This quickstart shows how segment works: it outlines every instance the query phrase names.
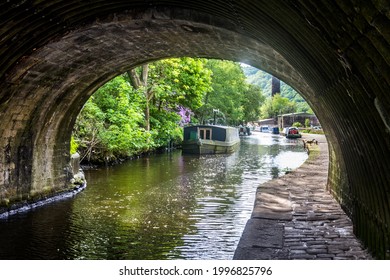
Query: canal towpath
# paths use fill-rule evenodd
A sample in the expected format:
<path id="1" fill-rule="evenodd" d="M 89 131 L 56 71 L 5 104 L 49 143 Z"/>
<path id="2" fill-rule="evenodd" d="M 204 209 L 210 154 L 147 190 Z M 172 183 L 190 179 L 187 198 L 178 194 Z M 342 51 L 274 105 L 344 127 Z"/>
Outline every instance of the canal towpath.
<path id="1" fill-rule="evenodd" d="M 252 214 L 246 225 L 233 258 L 237 260 L 276 259 L 292 260 L 305 259 L 336 260 L 373 259 L 354 234 L 352 222 L 342 209 L 339 204 L 326 189 L 329 159 L 327 142 L 325 135 L 304 134 L 302 140 L 316 139 L 318 144 L 309 145 L 310 152 L 309 157 L 303 165 L 282 177 L 266 182 L 258 187 Z"/>

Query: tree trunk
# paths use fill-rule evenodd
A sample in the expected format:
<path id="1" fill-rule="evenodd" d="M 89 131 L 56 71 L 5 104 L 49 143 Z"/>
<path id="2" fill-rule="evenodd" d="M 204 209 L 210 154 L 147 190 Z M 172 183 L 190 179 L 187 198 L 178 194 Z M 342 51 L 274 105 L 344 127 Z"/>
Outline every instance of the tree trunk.
<path id="1" fill-rule="evenodd" d="M 138 89 L 142 88 L 146 100 L 145 113 L 145 129 L 146 131 L 150 131 L 150 103 L 154 95 L 154 93 L 152 89 L 148 87 L 148 71 L 149 69 L 148 64 L 143 64 L 142 67 L 140 74 L 138 76 L 136 69 L 132 69 L 127 72 L 128 75 L 131 83 L 134 88 L 138 90 Z"/>
<path id="2" fill-rule="evenodd" d="M 146 102 L 145 115 L 145 129 L 146 131 L 150 131 L 150 110 L 149 101 Z"/>

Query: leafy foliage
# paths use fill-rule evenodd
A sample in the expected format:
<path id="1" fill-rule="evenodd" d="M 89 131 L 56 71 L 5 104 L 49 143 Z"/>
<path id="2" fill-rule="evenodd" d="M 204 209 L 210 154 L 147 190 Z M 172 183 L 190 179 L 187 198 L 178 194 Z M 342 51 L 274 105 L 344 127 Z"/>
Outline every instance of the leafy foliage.
<path id="1" fill-rule="evenodd" d="M 243 107 L 245 108 L 244 113 L 244 118 L 245 122 L 258 120 L 261 113 L 261 106 L 264 102 L 265 101 L 265 97 L 263 96 L 261 88 L 255 85 L 248 84 L 248 86 L 246 92 L 244 92 L 244 97 L 242 101 Z"/>
<path id="2" fill-rule="evenodd" d="M 261 116 L 264 118 L 271 118 L 276 116 L 282 114 L 293 112 L 295 112 L 296 108 L 296 104 L 285 97 L 283 97 L 279 94 L 275 94 L 273 98 L 269 97 L 266 101 L 261 108 Z"/>
<path id="3" fill-rule="evenodd" d="M 201 122 L 207 122 L 213 118 L 213 109 L 217 109 L 223 116 L 227 124 L 236 125 L 242 122 L 257 120 L 260 110 L 260 106 L 264 98 L 259 87 L 254 85 L 250 85 L 246 82 L 246 78 L 239 64 L 230 61 L 212 60 L 207 61 L 207 66 L 212 72 L 212 90 L 206 94 L 204 104 L 196 113 L 196 114 Z"/>
<path id="4" fill-rule="evenodd" d="M 300 128 L 301 126 L 302 128 L 302 124 L 299 122 L 294 122 L 292 125 L 292 126 Z"/>
<path id="5" fill-rule="evenodd" d="M 159 108 L 163 106 L 171 108 L 176 108 L 178 104 L 184 107 L 194 109 L 199 108 L 203 103 L 203 98 L 205 93 L 211 90 L 210 84 L 211 82 L 211 71 L 205 67 L 206 60 L 202 59 L 188 58 L 171 58 L 173 59 L 162 60 L 150 65 L 150 79 L 149 83 L 155 92 L 155 102 L 158 103 Z"/>
<path id="6" fill-rule="evenodd" d="M 310 127 L 310 119 L 306 118 L 308 119 L 305 119 L 305 127 Z"/>
<path id="7" fill-rule="evenodd" d="M 245 74 L 247 78 L 248 83 L 260 86 L 264 94 L 267 98 L 271 98 L 271 83 L 272 75 L 260 70 L 250 66 L 246 65 L 242 67 Z M 300 94 L 293 89 L 293 88 L 281 81 L 281 89 L 280 95 L 286 98 L 290 101 L 295 103 L 295 112 L 300 112 L 313 113 L 310 107 Z"/>
<path id="8" fill-rule="evenodd" d="M 150 133 L 145 132 L 141 126 L 143 119 L 143 115 L 141 107 L 141 100 L 137 94 L 123 76 L 120 76 L 108 82 L 93 95 L 85 105 L 76 122 L 73 136 L 79 142 L 79 150 L 84 158 L 90 161 L 111 161 L 121 157 L 126 157 L 131 155 L 149 150 L 150 146 L 153 146 Z"/>
<path id="9" fill-rule="evenodd" d="M 178 124 L 187 121 L 192 109 L 197 108 L 202 105 L 204 95 L 206 91 L 211 90 L 211 71 L 204 67 L 205 59 L 181 58 L 164 60 L 151 64 L 143 68 L 148 70 L 147 81 L 137 87 L 131 85 L 131 80 L 128 74 L 118 76 L 101 87 L 89 100 L 85 105 L 76 122 L 73 135 L 74 139 L 79 145 L 78 149 L 84 159 L 91 162 L 108 162 L 157 149 L 166 145 L 170 142 L 180 142 L 182 137 L 182 129 Z M 148 108 L 148 130 L 145 126 L 146 108 Z M 188 112 L 184 119 L 178 113 L 183 110 Z M 141 73 L 141 69 L 137 68 L 134 72 Z"/>
<path id="10" fill-rule="evenodd" d="M 78 145 L 75 140 L 73 136 L 71 137 L 70 146 L 70 153 L 71 155 L 76 153 L 78 149 Z"/>
<path id="11" fill-rule="evenodd" d="M 209 60 L 193 58 L 172 58 L 140 66 L 114 78 L 99 89 L 84 106 L 76 122 L 73 135 L 74 143 L 78 145 L 78 150 L 84 160 L 92 162 L 109 162 L 165 147 L 169 143 L 179 143 L 182 139 L 182 126 L 194 121 L 205 122 L 213 117 L 213 109 L 218 109 L 220 113 L 217 117 L 223 119 L 226 124 L 237 124 L 259 119 L 261 105 L 265 99 L 259 86 L 248 84 L 240 64 L 229 61 Z"/>

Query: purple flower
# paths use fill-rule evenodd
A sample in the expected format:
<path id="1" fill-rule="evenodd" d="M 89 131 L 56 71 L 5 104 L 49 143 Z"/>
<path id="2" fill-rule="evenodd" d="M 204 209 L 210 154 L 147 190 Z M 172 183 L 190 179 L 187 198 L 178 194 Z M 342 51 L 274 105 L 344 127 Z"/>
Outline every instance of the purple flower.
<path id="1" fill-rule="evenodd" d="M 177 112 L 181 117 L 181 119 L 179 123 L 180 126 L 184 126 L 186 124 L 190 123 L 191 119 L 191 115 L 193 115 L 193 112 L 188 108 L 181 106 L 180 104 L 177 108 L 178 111 Z"/>

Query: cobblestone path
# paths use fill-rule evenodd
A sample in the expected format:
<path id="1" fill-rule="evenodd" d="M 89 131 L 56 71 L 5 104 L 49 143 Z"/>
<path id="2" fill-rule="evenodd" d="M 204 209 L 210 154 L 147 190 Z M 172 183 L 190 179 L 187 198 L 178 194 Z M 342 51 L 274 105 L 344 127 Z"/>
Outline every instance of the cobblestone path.
<path id="1" fill-rule="evenodd" d="M 318 142 L 318 146 L 309 146 L 309 149 L 316 149 L 318 155 L 309 158 L 301 167 L 282 177 L 265 183 L 258 188 L 255 204 L 251 218 L 247 223 L 233 258 L 250 260 L 259 259 L 312 259 L 331 260 L 372 259 L 371 255 L 366 251 L 361 243 L 354 235 L 351 221 L 341 208 L 337 201 L 326 190 L 328 167 L 328 149 L 325 137 L 317 135 L 307 135 L 308 139 L 315 138 Z"/>

